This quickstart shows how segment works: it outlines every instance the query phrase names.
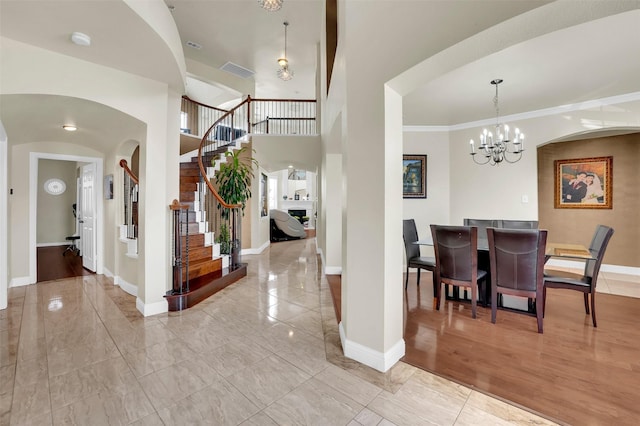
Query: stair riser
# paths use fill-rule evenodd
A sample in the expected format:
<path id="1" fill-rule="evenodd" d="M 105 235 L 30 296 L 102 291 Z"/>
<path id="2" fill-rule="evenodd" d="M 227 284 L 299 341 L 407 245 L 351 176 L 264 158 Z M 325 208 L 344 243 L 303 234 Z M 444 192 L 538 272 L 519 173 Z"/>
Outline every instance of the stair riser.
<path id="1" fill-rule="evenodd" d="M 204 263 L 192 264 L 189 265 L 189 279 L 193 279 L 207 274 L 222 270 L 222 259 L 216 259 Z M 184 281 L 186 278 L 186 267 L 183 267 L 182 276 Z"/>
<path id="2" fill-rule="evenodd" d="M 200 260 L 212 260 L 212 246 L 207 247 L 201 246 L 203 247 L 193 247 L 189 246 L 189 261 L 192 262 Z M 183 261 L 186 261 L 187 255 L 186 251 L 186 247 L 183 247 L 182 252 L 182 257 Z"/>

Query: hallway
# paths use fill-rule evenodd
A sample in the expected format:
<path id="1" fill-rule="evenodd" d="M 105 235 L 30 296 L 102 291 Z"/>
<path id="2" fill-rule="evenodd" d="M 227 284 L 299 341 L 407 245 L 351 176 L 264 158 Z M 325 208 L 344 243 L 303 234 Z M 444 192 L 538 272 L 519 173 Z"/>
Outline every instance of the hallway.
<path id="1" fill-rule="evenodd" d="M 94 273 L 82 267 L 82 257 L 67 249 L 67 246 L 50 246 L 48 247 L 37 247 L 37 282 L 42 282 L 93 274 Z"/>
<path id="2" fill-rule="evenodd" d="M 400 362 L 384 375 L 342 356 L 335 314 L 326 279 L 319 271 L 314 238 L 274 244 L 260 255 L 242 256 L 249 265 L 248 276 L 187 311 L 144 318 L 135 308 L 135 300 L 102 275 L 91 275 L 9 289 L 9 309 L 0 312 L 0 425 L 40 424 L 239 425 L 313 424 L 318 425 L 380 425 L 437 424 L 442 425 L 552 423 L 485 395 Z"/>

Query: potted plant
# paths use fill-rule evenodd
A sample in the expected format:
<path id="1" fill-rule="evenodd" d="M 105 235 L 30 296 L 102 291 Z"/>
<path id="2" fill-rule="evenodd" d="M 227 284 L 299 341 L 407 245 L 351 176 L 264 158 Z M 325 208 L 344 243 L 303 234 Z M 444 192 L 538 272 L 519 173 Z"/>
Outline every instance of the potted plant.
<path id="1" fill-rule="evenodd" d="M 253 169 L 253 165 L 258 166 L 258 162 L 252 156 L 243 154 L 248 151 L 248 147 L 242 147 L 240 150 L 228 151 L 224 153 L 226 161 L 221 163 L 220 168 L 215 177 L 218 187 L 218 193 L 224 201 L 230 204 L 241 204 L 243 215 L 246 202 L 251 196 L 251 180 L 254 176 Z M 228 210 L 222 214 L 228 218 Z M 212 165 L 215 166 L 215 160 L 212 160 Z"/>
<path id="2" fill-rule="evenodd" d="M 225 202 L 229 204 L 240 204 L 243 216 L 247 200 L 251 197 L 251 180 L 254 176 L 253 169 L 253 165 L 258 166 L 258 162 L 250 154 L 248 147 L 243 147 L 238 150 L 228 151 L 224 153 L 224 161 L 220 164 L 220 168 L 216 174 L 215 178 L 218 188 L 218 193 Z M 223 222 L 220 226 L 219 242 L 221 243 L 221 253 L 227 253 L 231 255 L 231 264 L 235 266 L 239 263 L 239 255 L 241 247 L 240 241 L 235 232 L 230 236 L 228 225 Z M 218 208 L 222 208 L 221 215 L 224 219 L 228 219 L 230 211 L 218 204 Z M 215 160 L 212 160 L 212 165 L 215 166 Z"/>
<path id="3" fill-rule="evenodd" d="M 226 223 L 222 222 L 219 228 L 219 232 L 216 242 L 220 244 L 220 254 L 230 254 L 230 236 L 228 227 Z"/>

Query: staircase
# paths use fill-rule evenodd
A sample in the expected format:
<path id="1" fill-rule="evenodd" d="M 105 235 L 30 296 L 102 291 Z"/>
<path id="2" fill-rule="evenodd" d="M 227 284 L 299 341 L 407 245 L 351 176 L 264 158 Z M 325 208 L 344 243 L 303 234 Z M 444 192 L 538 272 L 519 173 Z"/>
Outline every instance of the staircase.
<path id="1" fill-rule="evenodd" d="M 199 167 L 196 159 L 180 164 L 180 204 L 189 206 L 186 224 L 181 225 L 181 241 L 183 265 L 182 276 L 183 283 L 187 282 L 188 276 L 188 288 L 180 294 L 166 294 L 169 307 L 169 311 L 177 311 L 189 308 L 236 281 L 246 275 L 246 266 L 230 270 L 228 256 L 220 254 L 220 245 L 214 242 L 214 233 L 210 232 L 206 217 L 207 213 L 200 201 L 200 184 Z"/>
<path id="2" fill-rule="evenodd" d="M 197 151 L 202 157 L 180 164 L 180 200 L 175 200 L 170 207 L 173 217 L 173 234 L 171 243 L 174 256 L 174 271 L 171 290 L 166 294 L 170 312 L 188 308 L 247 275 L 247 265 L 241 262 L 242 220 L 241 206 L 224 200 L 217 192 L 211 179 L 215 171 L 208 166 L 212 157 L 222 150 L 238 148 L 251 134 L 280 134 L 317 135 L 316 124 L 316 100 L 254 99 L 248 96 L 236 106 L 228 110 L 212 107 L 183 97 L 181 108 L 181 121 L 184 117 L 184 133 L 202 136 Z M 218 229 L 224 224 L 229 231 L 231 259 L 219 256 L 220 249 L 214 242 L 213 231 Z M 193 138 L 184 136 L 181 140 L 181 153 L 194 151 Z M 201 183 L 200 172 L 205 175 Z M 184 213 L 188 206 L 188 213 Z"/>

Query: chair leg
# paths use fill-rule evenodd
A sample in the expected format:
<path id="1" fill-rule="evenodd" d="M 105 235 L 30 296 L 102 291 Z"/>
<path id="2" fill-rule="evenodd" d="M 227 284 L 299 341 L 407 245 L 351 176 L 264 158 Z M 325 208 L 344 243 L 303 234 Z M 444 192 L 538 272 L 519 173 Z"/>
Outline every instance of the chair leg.
<path id="1" fill-rule="evenodd" d="M 477 283 L 471 287 L 471 295 L 472 301 L 471 299 L 472 311 L 472 318 L 476 319 L 477 305 L 477 296 L 478 288 Z"/>
<path id="2" fill-rule="evenodd" d="M 491 293 L 491 322 L 495 324 L 496 322 L 497 308 L 498 302 L 497 304 L 498 297 L 497 288 L 493 285 L 492 284 Z"/>
<path id="3" fill-rule="evenodd" d="M 591 293 L 591 312 L 594 329 L 597 325 L 595 310 L 595 293 Z"/>
<path id="4" fill-rule="evenodd" d="M 406 275 L 405 282 L 405 290 L 407 290 L 408 286 L 409 271 L 409 267 L 407 265 L 406 272 L 405 277 Z"/>
<path id="5" fill-rule="evenodd" d="M 442 302 L 443 297 L 442 296 L 442 284 L 438 279 L 437 288 L 436 309 L 439 310 L 440 310 Z"/>
<path id="6" fill-rule="evenodd" d="M 544 318 L 546 307 L 546 294 L 547 292 L 546 285 L 543 289 L 543 305 L 542 314 L 543 318 Z"/>
<path id="7" fill-rule="evenodd" d="M 586 315 L 590 313 L 589 305 L 588 294 L 586 293 L 584 293 L 584 301 Z"/>
<path id="8" fill-rule="evenodd" d="M 420 278 L 421 270 L 419 267 L 417 270 L 417 286 L 421 285 L 420 284 Z"/>
<path id="9" fill-rule="evenodd" d="M 542 311 L 544 310 L 544 306 L 542 309 L 537 309 L 536 312 L 537 323 L 538 329 L 538 333 L 543 333 L 543 316 Z"/>
<path id="10" fill-rule="evenodd" d="M 437 281 L 434 270 L 433 272 L 432 270 L 433 291 L 434 295 L 433 300 L 433 307 L 434 311 L 439 309 L 438 296 L 438 286 L 439 288 Z"/>

